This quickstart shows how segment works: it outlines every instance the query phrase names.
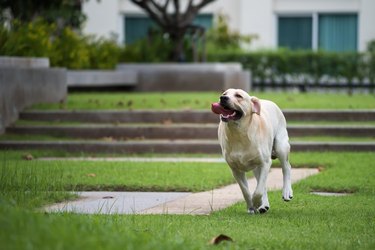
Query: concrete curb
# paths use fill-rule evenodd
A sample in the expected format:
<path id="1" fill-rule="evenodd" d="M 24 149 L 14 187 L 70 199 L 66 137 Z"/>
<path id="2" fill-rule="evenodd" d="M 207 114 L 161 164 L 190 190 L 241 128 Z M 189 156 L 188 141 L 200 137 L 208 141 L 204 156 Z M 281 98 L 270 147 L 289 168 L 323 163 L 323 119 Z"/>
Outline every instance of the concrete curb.
<path id="1" fill-rule="evenodd" d="M 10 133 L 28 135 L 46 135 L 72 137 L 76 138 L 95 139 L 110 137 L 116 139 L 135 139 L 139 138 L 146 139 L 217 139 L 217 134 L 218 124 L 178 124 L 162 125 L 158 124 L 146 125 L 99 125 L 88 124 L 84 125 L 76 125 L 72 126 L 60 125 L 19 125 L 7 128 L 5 132 Z M 313 125 L 315 126 L 306 125 L 300 126 L 292 125 L 288 127 L 288 132 L 290 137 L 321 136 L 335 136 L 364 137 L 375 136 L 375 126 L 361 126 Z"/>
<path id="2" fill-rule="evenodd" d="M 103 141 L 0 141 L 0 149 L 7 150 L 11 149 L 26 150 L 34 149 L 55 150 L 60 150 L 70 152 L 103 153 L 121 153 L 125 154 L 144 153 L 191 153 L 220 154 L 221 150 L 219 144 L 216 140 L 143 140 L 141 141 L 107 142 Z M 351 151 L 355 152 L 366 151 L 375 151 L 375 142 L 291 142 L 292 152 L 321 151 Z"/>
<path id="3" fill-rule="evenodd" d="M 105 111 L 25 111 L 20 114 L 20 119 L 26 120 L 43 121 L 75 121 L 79 122 L 108 123 L 166 123 L 218 123 L 219 119 L 215 114 L 207 110 L 187 110 L 183 111 L 179 110 L 163 110 L 163 111 L 147 110 L 121 111 L 111 110 Z M 282 110 L 288 122 L 289 121 L 371 121 L 375 121 L 375 110 Z"/>

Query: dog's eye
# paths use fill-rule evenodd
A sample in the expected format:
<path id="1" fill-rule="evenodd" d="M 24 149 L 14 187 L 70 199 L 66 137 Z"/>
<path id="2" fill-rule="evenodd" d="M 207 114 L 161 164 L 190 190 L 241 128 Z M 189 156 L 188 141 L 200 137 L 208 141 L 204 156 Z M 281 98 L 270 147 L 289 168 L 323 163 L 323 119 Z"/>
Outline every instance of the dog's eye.
<path id="1" fill-rule="evenodd" d="M 239 94 L 235 94 L 235 97 L 238 98 L 242 99 L 243 97 Z"/>

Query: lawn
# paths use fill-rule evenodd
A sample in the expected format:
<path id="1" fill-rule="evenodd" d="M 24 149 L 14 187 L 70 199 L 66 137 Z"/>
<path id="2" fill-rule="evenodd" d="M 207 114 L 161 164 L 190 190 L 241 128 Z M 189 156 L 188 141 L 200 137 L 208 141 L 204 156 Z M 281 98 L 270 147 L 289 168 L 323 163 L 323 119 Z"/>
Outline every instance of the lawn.
<path id="1" fill-rule="evenodd" d="M 173 93 L 147 93 L 111 92 L 74 92 L 69 94 L 67 101 L 63 104 L 42 104 L 34 105 L 31 109 L 53 110 L 55 109 L 78 110 L 113 110 L 160 109 L 196 109 L 205 110 L 210 109 L 210 104 L 219 100 L 220 92 L 201 92 L 197 93 L 193 92 Z M 350 96 L 343 93 L 315 93 L 255 92 L 250 94 L 260 98 L 272 100 L 276 103 L 283 109 L 375 109 L 375 95 L 367 94 L 354 94 Z"/>
<path id="2" fill-rule="evenodd" d="M 375 168 L 375 156 L 372 152 L 366 153 L 344 153 L 295 153 L 291 155 L 292 165 L 320 166 L 322 173 L 294 184 L 295 198 L 289 203 L 281 202 L 281 191 L 270 192 L 271 209 L 267 214 L 251 216 L 246 214 L 244 201 L 222 211 L 216 212 L 209 216 L 141 215 L 117 215 L 113 216 L 101 215 L 48 214 L 35 212 L 21 204 L 17 204 L 15 199 L 1 191 L 0 208 L 0 245 L 5 249 L 207 249 L 213 249 L 207 242 L 213 237 L 219 234 L 225 234 L 233 238 L 234 243 L 223 243 L 216 248 L 224 249 L 375 249 L 375 243 Z M 10 156 L 3 165 L 25 169 L 26 164 L 40 164 L 39 162 L 19 160 L 15 152 L 9 152 Z M 311 194 L 311 190 L 345 192 L 351 195 L 340 197 L 323 197 Z M 210 173 L 204 172 L 195 178 L 213 178 L 226 170 L 224 165 Z M 35 179 L 36 169 L 43 169 L 47 167 L 36 166 L 30 171 L 31 179 Z M 173 167 L 166 165 L 170 172 L 178 172 L 178 164 Z M 61 178 L 49 176 L 48 184 Z M 134 179 L 143 180 L 143 175 L 134 175 Z M 44 192 L 36 192 L 35 196 L 39 196 Z M 120 168 L 123 163 L 113 168 Z M 65 175 L 65 168 L 60 173 Z M 34 181 L 29 185 L 39 184 Z M 163 165 L 158 168 L 162 171 Z M 110 168 L 109 172 L 116 171 Z M 72 162 L 66 164 L 67 168 Z"/>

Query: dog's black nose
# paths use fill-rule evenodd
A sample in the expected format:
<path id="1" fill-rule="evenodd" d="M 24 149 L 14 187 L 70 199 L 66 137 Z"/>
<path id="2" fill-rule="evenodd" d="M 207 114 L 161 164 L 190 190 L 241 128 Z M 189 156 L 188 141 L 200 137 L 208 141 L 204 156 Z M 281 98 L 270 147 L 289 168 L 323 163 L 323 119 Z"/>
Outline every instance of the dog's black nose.
<path id="1" fill-rule="evenodd" d="M 220 96 L 220 102 L 222 103 L 226 103 L 229 99 L 229 97 L 227 96 Z"/>

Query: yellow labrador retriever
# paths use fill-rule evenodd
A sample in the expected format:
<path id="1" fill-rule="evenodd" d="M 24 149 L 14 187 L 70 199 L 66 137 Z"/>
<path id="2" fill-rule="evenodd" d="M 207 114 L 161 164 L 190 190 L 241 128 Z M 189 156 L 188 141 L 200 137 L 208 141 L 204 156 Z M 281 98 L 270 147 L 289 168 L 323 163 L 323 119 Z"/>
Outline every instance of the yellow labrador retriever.
<path id="1" fill-rule="evenodd" d="M 287 133 L 285 117 L 279 107 L 273 102 L 252 97 L 246 92 L 240 89 L 227 89 L 220 97 L 220 102 L 212 104 L 211 108 L 213 112 L 220 115 L 220 122 L 218 132 L 218 136 L 222 151 L 224 157 L 231 169 L 234 177 L 239 184 L 248 208 L 248 212 L 252 214 L 256 212 L 263 213 L 267 212 L 270 207 L 267 194 L 266 181 L 272 163 L 272 159 L 279 158 L 282 167 L 283 177 L 283 189 L 282 196 L 285 201 L 289 201 L 293 198 L 293 193 L 291 185 L 291 167 L 288 158 L 290 150 L 289 138 Z M 257 181 L 257 186 L 253 194 L 250 193 L 245 172 L 252 170 Z"/>

